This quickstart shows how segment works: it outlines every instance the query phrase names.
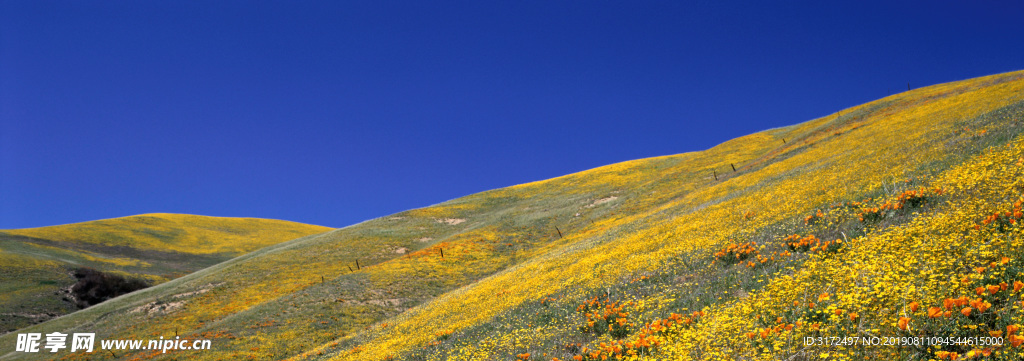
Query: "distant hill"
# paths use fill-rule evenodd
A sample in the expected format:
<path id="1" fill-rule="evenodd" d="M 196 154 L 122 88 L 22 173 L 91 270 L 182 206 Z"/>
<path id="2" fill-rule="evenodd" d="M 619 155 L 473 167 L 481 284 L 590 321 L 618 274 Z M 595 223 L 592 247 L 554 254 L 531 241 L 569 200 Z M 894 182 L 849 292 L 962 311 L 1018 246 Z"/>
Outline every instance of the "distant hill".
<path id="1" fill-rule="evenodd" d="M 0 332 L 6 332 L 77 310 L 65 289 L 77 281 L 72 275 L 74 269 L 86 267 L 127 277 L 141 278 L 153 283 L 161 283 L 254 250 L 288 240 L 331 230 L 326 227 L 269 219 L 212 217 L 178 214 L 146 214 L 134 216 L 30 229 L 0 230 Z"/>
<path id="2" fill-rule="evenodd" d="M 641 360 L 781 360 L 858 359 L 877 360 L 960 359 L 975 353 L 999 360 L 1018 360 L 1024 340 L 1019 330 L 1024 289 L 1024 213 L 1024 72 L 1019 71 L 913 89 L 802 123 L 739 137 L 707 150 L 624 162 L 551 179 L 483 192 L 270 246 L 163 283 L 17 332 L 95 332 L 98 339 L 200 338 L 213 340 L 211 350 L 124 350 L 56 354 L 67 359 L 118 360 Z M 991 337 L 1005 335 L 1004 346 L 874 347 L 804 346 L 806 336 L 883 336 Z M 0 359 L 51 359 L 51 353 L 14 353 L 15 334 L 0 335 Z"/>

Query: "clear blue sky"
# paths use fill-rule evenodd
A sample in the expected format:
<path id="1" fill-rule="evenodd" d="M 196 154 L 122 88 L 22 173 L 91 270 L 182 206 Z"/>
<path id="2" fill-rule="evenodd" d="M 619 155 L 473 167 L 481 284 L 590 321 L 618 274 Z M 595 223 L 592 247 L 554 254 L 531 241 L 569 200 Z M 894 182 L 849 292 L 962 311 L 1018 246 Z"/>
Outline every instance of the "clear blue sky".
<path id="1" fill-rule="evenodd" d="M 705 149 L 732 138 L 760 130 L 802 122 L 906 89 L 1024 68 L 1024 7 L 1017 1 L 830 2 L 630 1 L 418 1 L 68 1 L 4 0 L 0 2 L 0 228 L 34 227 L 154 212 L 275 218 L 337 227 L 494 188 L 553 177 L 621 161 Z"/>

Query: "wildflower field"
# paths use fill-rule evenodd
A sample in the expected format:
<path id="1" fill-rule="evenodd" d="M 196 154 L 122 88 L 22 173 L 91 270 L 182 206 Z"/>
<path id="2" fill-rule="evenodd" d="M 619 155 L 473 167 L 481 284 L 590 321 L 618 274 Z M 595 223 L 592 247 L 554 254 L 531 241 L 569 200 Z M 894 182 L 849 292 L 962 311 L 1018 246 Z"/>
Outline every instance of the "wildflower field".
<path id="1" fill-rule="evenodd" d="M 663 360 L 1016 360 L 1024 357 L 1024 228 L 1024 137 L 1024 72 L 1014 72 L 915 89 L 799 124 L 740 137 L 704 151 L 630 161 L 551 179 L 480 193 L 271 246 L 190 274 L 18 332 L 97 332 L 97 338 L 193 337 L 214 339 L 211 351 L 149 351 L 42 354 L 8 353 L 0 359 L 135 360 Z M 898 344 L 849 344 L 850 337 L 887 339 Z M 0 335 L 0 350 L 14 350 L 14 334 Z M 176 304 L 155 312 L 148 306 L 159 303 Z"/>
<path id="2" fill-rule="evenodd" d="M 73 303 L 62 300 L 62 290 L 75 283 L 72 269 L 86 267 L 123 276 L 144 279 L 152 283 L 160 283 L 270 245 L 307 235 L 326 232 L 332 228 L 268 219 L 211 217 L 179 214 L 146 214 L 142 215 L 39 228 L 0 230 L 0 332 L 6 332 L 78 310 Z"/>

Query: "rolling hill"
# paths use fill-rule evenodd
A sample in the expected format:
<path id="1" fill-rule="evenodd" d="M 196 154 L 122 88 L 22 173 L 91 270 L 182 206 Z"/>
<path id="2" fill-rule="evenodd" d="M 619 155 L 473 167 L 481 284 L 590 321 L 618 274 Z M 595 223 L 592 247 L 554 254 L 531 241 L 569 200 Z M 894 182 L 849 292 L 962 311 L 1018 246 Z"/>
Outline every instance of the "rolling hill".
<path id="1" fill-rule="evenodd" d="M 326 232 L 332 228 L 268 219 L 211 217 L 179 214 L 146 214 L 134 216 L 39 228 L 0 230 L 0 304 L 0 332 L 6 332 L 78 310 L 74 303 L 68 301 L 67 288 L 77 281 L 72 275 L 74 269 L 86 267 L 123 276 L 141 278 L 153 283 L 160 283 L 269 245 L 312 234 Z"/>
<path id="2" fill-rule="evenodd" d="M 98 339 L 154 339 L 161 338 L 212 339 L 210 350 L 98 350 L 92 353 L 15 353 L 16 334 L 0 335 L 0 359 L 392 360 L 821 359 L 925 359 L 977 354 L 996 359 L 1018 359 L 1024 339 L 1015 328 L 1024 323 L 1021 209 L 1024 193 L 1024 72 L 1019 71 L 914 89 L 799 124 L 747 135 L 703 151 L 623 162 L 561 177 L 484 192 L 265 247 L 187 275 L 17 332 L 95 332 Z M 1007 341 L 1001 346 L 965 345 L 889 347 L 806 346 L 805 337 L 842 336 L 896 336 L 989 337 L 997 333 Z"/>

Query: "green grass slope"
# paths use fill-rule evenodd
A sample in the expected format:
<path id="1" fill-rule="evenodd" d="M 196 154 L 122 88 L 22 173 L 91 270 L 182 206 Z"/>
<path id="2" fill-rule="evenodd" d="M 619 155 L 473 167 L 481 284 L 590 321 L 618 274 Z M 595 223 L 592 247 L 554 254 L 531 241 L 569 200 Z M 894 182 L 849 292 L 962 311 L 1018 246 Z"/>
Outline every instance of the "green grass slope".
<path id="1" fill-rule="evenodd" d="M 65 300 L 63 290 L 75 282 L 71 271 L 75 268 L 86 267 L 160 283 L 266 246 L 312 234 L 326 232 L 331 228 L 277 220 L 262 219 L 213 217 L 177 214 L 147 214 L 134 216 L 39 228 L 0 230 L 0 332 L 6 332 L 78 310 L 73 304 Z"/>
<path id="2" fill-rule="evenodd" d="M 1020 197 L 1024 143 L 1019 137 L 1024 117 L 1024 71 L 920 88 L 803 123 L 740 137 L 704 151 L 624 162 L 557 178 L 489 191 L 270 246 L 185 276 L 18 332 L 96 332 L 99 339 L 205 338 L 214 341 L 211 351 L 124 350 L 47 354 L 14 353 L 15 334 L 0 336 L 0 359 L 113 359 L 404 360 L 809 359 L 811 355 L 774 335 L 801 337 L 825 330 L 848 332 L 844 327 L 870 327 L 893 333 L 900 290 L 914 289 L 923 305 L 960 289 L 935 280 L 961 277 L 959 269 L 992 258 L 994 249 L 955 253 L 906 266 L 900 257 L 924 247 L 916 237 L 922 218 L 955 215 L 970 220 Z M 808 296 L 844 317 L 859 313 L 860 326 L 807 309 Z M 835 283 L 844 267 L 861 267 L 871 273 L 845 284 Z M 872 354 L 860 358 L 913 360 L 915 349 L 904 355 Z M 1000 249 L 1015 264 L 1020 257 Z"/>

